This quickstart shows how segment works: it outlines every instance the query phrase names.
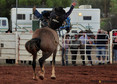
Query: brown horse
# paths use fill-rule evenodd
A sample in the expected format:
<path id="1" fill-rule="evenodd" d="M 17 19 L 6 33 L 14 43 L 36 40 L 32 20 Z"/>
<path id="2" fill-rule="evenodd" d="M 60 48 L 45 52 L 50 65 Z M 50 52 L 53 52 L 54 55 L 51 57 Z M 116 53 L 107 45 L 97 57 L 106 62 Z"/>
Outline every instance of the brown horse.
<path id="1" fill-rule="evenodd" d="M 58 47 L 59 40 L 57 32 L 51 29 L 52 28 L 44 27 L 46 28 L 37 29 L 33 34 L 32 39 L 27 42 L 26 41 L 25 47 L 27 51 L 33 55 L 33 61 L 32 65 L 34 73 L 33 78 L 34 79 L 38 78 L 37 77 L 35 71 L 36 66 L 36 62 L 37 52 L 40 50 L 42 50 L 42 56 L 39 60 L 39 62 L 41 70 L 39 73 L 39 77 L 40 79 L 44 79 L 44 74 L 45 72 L 44 67 L 44 63 L 47 58 L 51 56 L 51 54 L 53 54 L 52 65 L 52 73 L 51 78 L 54 79 L 56 78 L 55 73 L 55 60 L 57 49 L 57 45 Z"/>

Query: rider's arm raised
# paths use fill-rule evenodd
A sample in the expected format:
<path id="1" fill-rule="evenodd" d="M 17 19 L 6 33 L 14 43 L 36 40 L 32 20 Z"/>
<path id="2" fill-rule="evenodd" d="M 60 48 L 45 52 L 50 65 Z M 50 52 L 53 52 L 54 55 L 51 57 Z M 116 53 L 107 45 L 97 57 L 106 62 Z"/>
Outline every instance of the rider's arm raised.
<path id="1" fill-rule="evenodd" d="M 37 11 L 35 5 L 33 8 L 33 14 L 38 18 L 42 18 L 42 14 L 41 14 Z"/>
<path id="2" fill-rule="evenodd" d="M 69 10 L 65 15 L 64 17 L 65 19 L 70 15 L 74 8 L 74 7 L 76 4 L 77 3 L 73 2 Z"/>

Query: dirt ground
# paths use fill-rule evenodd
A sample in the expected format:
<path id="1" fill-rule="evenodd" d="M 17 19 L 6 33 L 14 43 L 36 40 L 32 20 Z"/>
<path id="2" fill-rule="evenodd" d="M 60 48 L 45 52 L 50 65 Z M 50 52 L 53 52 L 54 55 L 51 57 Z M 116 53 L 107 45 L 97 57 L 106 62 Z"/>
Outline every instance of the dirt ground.
<path id="1" fill-rule="evenodd" d="M 51 74 L 51 66 L 47 65 L 48 66 L 45 66 L 46 73 L 45 74 L 45 79 L 43 80 L 37 79 L 39 80 L 33 80 L 32 77 L 33 72 L 32 67 L 33 66 L 24 65 L 26 66 L 22 65 L 0 65 L 0 84 L 117 84 L 117 65 L 115 64 L 111 65 L 102 65 L 98 66 L 100 65 L 90 66 L 63 66 L 57 65 L 56 68 L 56 79 L 54 80 L 50 78 Z M 37 66 L 36 71 L 37 73 L 39 69 L 39 66 Z"/>

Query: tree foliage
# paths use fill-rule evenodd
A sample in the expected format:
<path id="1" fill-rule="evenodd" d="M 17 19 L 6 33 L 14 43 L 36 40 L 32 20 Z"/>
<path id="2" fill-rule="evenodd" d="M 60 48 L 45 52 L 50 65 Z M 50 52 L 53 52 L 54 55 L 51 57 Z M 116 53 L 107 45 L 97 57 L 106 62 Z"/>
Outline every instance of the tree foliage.
<path id="1" fill-rule="evenodd" d="M 21 7 L 33 7 L 34 5 L 39 6 L 41 5 L 42 0 L 18 0 L 18 6 Z"/>
<path id="2" fill-rule="evenodd" d="M 38 7 L 46 7 L 46 8 L 50 7 L 48 8 L 53 7 L 51 8 L 56 7 L 60 7 L 58 6 L 64 7 L 68 7 L 70 6 L 72 1 L 76 1 L 77 3 L 77 7 L 80 5 L 92 5 L 93 8 L 100 8 L 101 10 L 101 16 L 105 18 L 109 17 L 110 16 L 115 15 L 116 17 L 117 13 L 117 0 L 17 0 L 18 2 L 18 7 L 23 7 L 21 8 L 30 7 L 32 8 L 35 4 L 37 8 Z M 10 12 L 11 8 L 16 7 L 16 0 L 0 0 L 0 17 L 8 17 L 9 20 L 10 18 Z M 113 20 L 115 21 L 111 21 L 113 22 L 117 22 L 117 21 Z M 117 25 L 117 24 L 113 23 L 116 25 Z"/>
<path id="3" fill-rule="evenodd" d="M 110 9 L 111 13 L 116 13 L 117 15 L 117 0 L 111 0 L 111 8 Z"/>
<path id="4" fill-rule="evenodd" d="M 45 8 L 52 7 L 57 7 L 61 6 L 62 7 L 66 7 L 70 6 L 71 2 L 71 0 L 17 0 L 18 2 L 18 7 L 23 7 L 21 8 L 30 7 L 32 8 L 35 4 L 37 7 L 47 7 Z M 16 0 L 0 0 L 0 17 L 8 17 L 9 20 L 10 18 L 10 12 L 11 8 L 16 7 Z"/>
<path id="5" fill-rule="evenodd" d="M 10 11 L 13 6 L 14 8 L 15 2 L 15 0 L 0 0 L 0 17 L 8 17 L 9 19 L 10 15 Z"/>

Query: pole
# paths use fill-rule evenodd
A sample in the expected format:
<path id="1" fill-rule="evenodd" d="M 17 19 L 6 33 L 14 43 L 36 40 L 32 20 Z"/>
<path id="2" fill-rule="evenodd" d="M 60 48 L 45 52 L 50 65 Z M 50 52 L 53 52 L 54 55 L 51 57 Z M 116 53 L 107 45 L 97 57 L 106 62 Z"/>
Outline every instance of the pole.
<path id="1" fill-rule="evenodd" d="M 112 30 L 110 33 L 110 64 L 112 64 L 112 59 L 113 55 L 112 57 L 113 53 L 113 48 L 112 50 L 113 46 L 112 47 L 113 42 L 112 32 L 113 32 Z"/>
<path id="2" fill-rule="evenodd" d="M 16 58 L 15 63 L 18 64 L 18 39 L 17 26 L 17 7 L 18 5 L 17 0 L 16 1 L 16 29 L 15 27 L 16 34 L 15 32 L 16 36 Z"/>
<path id="3" fill-rule="evenodd" d="M 17 31 L 17 10 L 18 4 L 17 0 L 16 1 L 16 26 L 15 31 Z"/>
<path id="4" fill-rule="evenodd" d="M 104 6 L 105 18 L 107 17 L 107 9 L 106 4 L 107 6 L 107 1 L 105 0 L 104 2 Z"/>

